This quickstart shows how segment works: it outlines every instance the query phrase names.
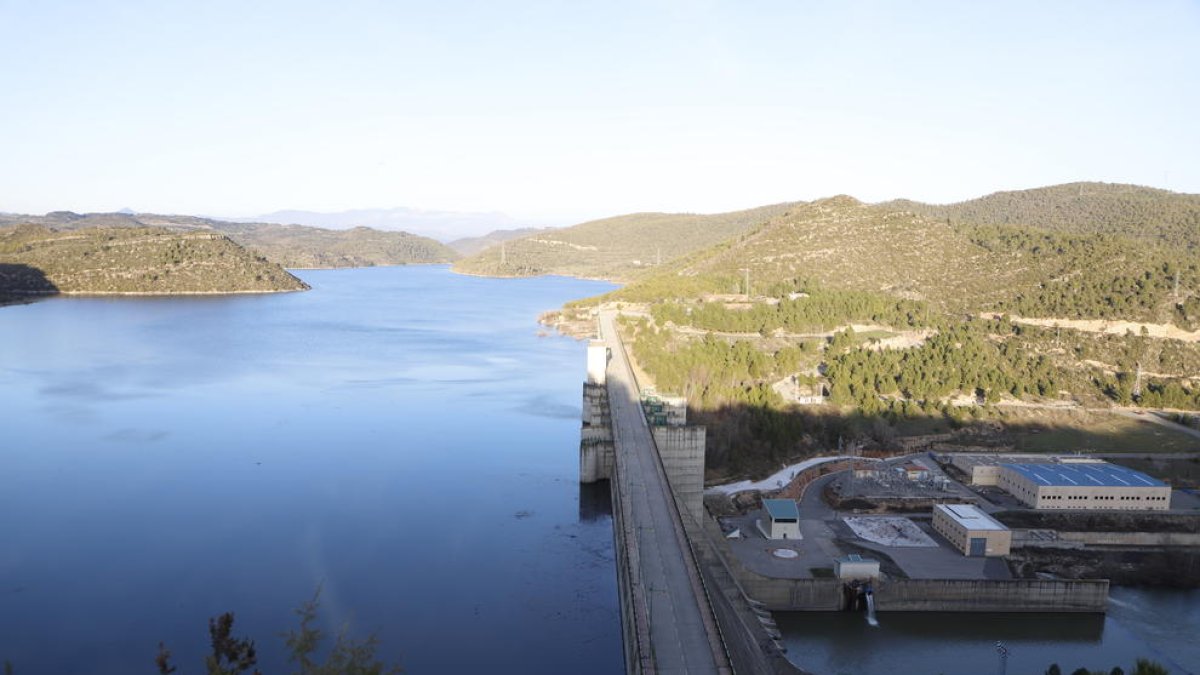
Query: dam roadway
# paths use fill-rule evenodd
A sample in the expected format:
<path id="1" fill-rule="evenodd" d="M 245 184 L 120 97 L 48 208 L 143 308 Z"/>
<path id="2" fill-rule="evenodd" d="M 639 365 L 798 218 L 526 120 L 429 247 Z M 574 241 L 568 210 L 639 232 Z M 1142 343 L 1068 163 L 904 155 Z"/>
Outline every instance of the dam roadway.
<path id="1" fill-rule="evenodd" d="M 622 592 L 629 594 L 623 606 L 623 620 L 634 625 L 626 629 L 626 655 L 630 672 L 651 673 L 732 673 L 721 635 L 682 522 L 680 512 L 642 409 L 636 382 L 616 328 L 613 312 L 603 312 L 600 317 L 601 333 L 611 352 L 606 381 L 610 404 L 616 469 L 614 479 L 614 509 L 619 509 L 617 538 L 625 550 L 618 550 L 625 568 Z"/>

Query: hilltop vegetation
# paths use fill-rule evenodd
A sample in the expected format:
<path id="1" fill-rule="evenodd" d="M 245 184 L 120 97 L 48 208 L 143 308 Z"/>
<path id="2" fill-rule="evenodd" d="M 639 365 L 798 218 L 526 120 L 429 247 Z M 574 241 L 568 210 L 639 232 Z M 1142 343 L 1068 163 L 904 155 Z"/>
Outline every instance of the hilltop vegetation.
<path id="1" fill-rule="evenodd" d="M 44 216 L 0 215 L 0 223 L 41 225 L 57 230 L 75 230 L 87 228 L 134 228 L 157 227 L 181 232 L 204 231 L 223 233 L 238 244 L 257 251 L 270 260 L 285 267 L 298 268 L 327 268 L 450 262 L 458 257 L 457 252 L 434 240 L 405 232 L 383 231 L 362 227 L 345 230 L 333 230 L 297 225 L 281 225 L 265 223 L 239 223 L 192 216 L 116 213 L 79 214 L 61 211 L 49 213 Z"/>
<path id="2" fill-rule="evenodd" d="M 448 242 L 447 246 L 462 256 L 472 256 L 500 243 L 538 235 L 546 235 L 556 230 L 556 228 L 531 228 L 525 228 L 502 230 L 496 230 L 481 236 L 461 238 Z"/>
<path id="3" fill-rule="evenodd" d="M 41 226 L 24 225 L 0 227 L 0 290 L 9 295 L 46 293 L 145 294 L 264 292 L 306 290 L 308 286 L 278 265 L 248 251 L 221 234 L 213 232 L 174 232 L 159 228 L 95 227 L 73 231 L 55 231 Z"/>
<path id="4" fill-rule="evenodd" d="M 1108 235 L 1061 234 L 1029 227 L 952 225 L 907 211 L 864 204 L 848 197 L 838 197 L 801 205 L 730 240 L 672 262 L 611 295 L 615 298 L 642 302 L 694 298 L 706 293 L 743 293 L 747 275 L 752 287 L 775 296 L 780 289 L 815 284 L 825 289 L 878 293 L 897 299 L 924 302 L 943 312 L 964 313 L 992 312 L 1067 319 L 1123 319 L 1172 323 L 1187 328 L 1200 321 L 1200 259 L 1174 248 Z"/>
<path id="5" fill-rule="evenodd" d="M 979 225 L 1026 225 L 1064 233 L 1109 234 L 1195 249 L 1200 248 L 1200 195 L 1176 193 L 1142 186 L 1091 182 L 1081 182 L 1024 190 L 999 192 L 976 199 L 947 205 L 934 205 L 900 199 L 880 206 L 910 211 L 935 219 Z"/>
<path id="6" fill-rule="evenodd" d="M 728 239 L 788 210 L 792 205 L 780 204 L 714 215 L 650 213 L 632 214 L 599 220 L 509 241 L 457 262 L 454 269 L 464 273 L 503 276 L 529 276 L 545 274 L 562 274 L 593 278 L 628 280 L 637 278 L 669 261 Z"/>
<path id="7" fill-rule="evenodd" d="M 217 228 L 236 242 L 260 252 L 269 259 L 289 268 L 335 268 L 427 263 L 447 263 L 459 257 L 456 252 L 437 241 L 405 232 L 388 232 L 362 227 L 339 231 L 295 225 L 245 224 L 223 223 Z"/>

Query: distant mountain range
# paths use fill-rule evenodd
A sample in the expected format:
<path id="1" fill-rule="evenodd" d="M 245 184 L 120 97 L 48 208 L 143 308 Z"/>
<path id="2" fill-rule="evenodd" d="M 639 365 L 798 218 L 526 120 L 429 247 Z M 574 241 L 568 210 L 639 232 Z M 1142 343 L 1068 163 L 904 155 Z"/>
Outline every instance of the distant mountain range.
<path id="1" fill-rule="evenodd" d="M 244 219 L 228 218 L 223 220 L 238 222 L 257 222 L 289 225 L 294 224 L 333 229 L 347 229 L 357 227 L 368 227 L 379 230 L 390 231 L 399 230 L 414 233 L 444 242 L 465 238 L 483 236 L 493 231 L 518 229 L 528 226 L 505 214 L 497 212 L 482 213 L 426 210 L 397 207 L 385 209 L 358 209 L 334 212 L 318 212 L 298 210 L 281 210 Z"/>

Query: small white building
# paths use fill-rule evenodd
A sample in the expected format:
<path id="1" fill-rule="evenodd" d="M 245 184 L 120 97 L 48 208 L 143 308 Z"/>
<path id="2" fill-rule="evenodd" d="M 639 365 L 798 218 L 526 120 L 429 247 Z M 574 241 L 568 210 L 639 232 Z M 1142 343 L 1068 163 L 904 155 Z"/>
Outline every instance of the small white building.
<path id="1" fill-rule="evenodd" d="M 767 518 L 757 520 L 757 527 L 764 536 L 769 539 L 785 539 L 798 540 L 802 539 L 799 527 L 799 513 L 796 501 L 789 499 L 764 499 L 763 504 Z"/>
<path id="2" fill-rule="evenodd" d="M 880 575 L 880 564 L 878 560 L 863 557 L 857 554 L 851 554 L 843 558 L 835 559 L 835 574 L 838 579 L 851 580 L 857 580 L 877 579 Z"/>

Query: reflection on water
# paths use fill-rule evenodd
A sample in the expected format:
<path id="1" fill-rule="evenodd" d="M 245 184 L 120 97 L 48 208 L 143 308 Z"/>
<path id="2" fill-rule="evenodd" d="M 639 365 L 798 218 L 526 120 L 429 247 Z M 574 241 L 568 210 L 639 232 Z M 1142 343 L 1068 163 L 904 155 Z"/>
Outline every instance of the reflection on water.
<path id="1" fill-rule="evenodd" d="M 610 520 L 612 515 L 612 507 L 611 494 L 609 482 L 605 480 L 596 483 L 579 485 L 579 521 L 587 523 Z"/>
<path id="2" fill-rule="evenodd" d="M 18 675 L 151 673 L 157 641 L 166 640 L 185 672 L 196 672 L 207 645 L 207 618 L 232 609 L 239 631 L 258 640 L 264 673 L 286 672 L 278 633 L 294 625 L 292 610 L 323 583 L 323 629 L 334 632 L 346 621 L 360 635 L 376 631 L 384 658 L 400 661 L 410 673 L 473 672 L 610 673 L 622 665 L 610 518 L 602 500 L 577 488 L 579 411 L 585 347 L 571 339 L 538 336 L 537 313 L 610 288 L 607 284 L 558 278 L 495 280 L 457 276 L 438 266 L 299 273 L 315 290 L 287 295 L 184 298 L 58 298 L 0 309 L 0 661 L 11 660 Z"/>

